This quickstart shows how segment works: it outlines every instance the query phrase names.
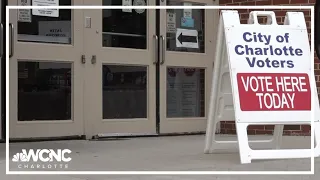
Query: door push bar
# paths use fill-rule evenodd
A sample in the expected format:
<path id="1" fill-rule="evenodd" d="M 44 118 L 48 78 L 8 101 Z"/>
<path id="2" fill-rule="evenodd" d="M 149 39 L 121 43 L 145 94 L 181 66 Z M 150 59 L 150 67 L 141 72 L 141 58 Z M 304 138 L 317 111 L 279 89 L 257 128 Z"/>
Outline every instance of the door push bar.
<path id="1" fill-rule="evenodd" d="M 165 38 L 162 34 L 160 37 L 160 49 L 159 46 L 159 39 L 157 35 L 155 35 L 153 36 L 154 40 L 154 47 L 155 47 L 154 51 L 155 51 L 154 53 L 155 55 L 153 63 L 153 64 L 157 65 L 156 64 L 160 61 L 158 60 L 161 59 L 160 64 L 161 65 L 163 65 L 165 61 Z M 158 49 L 159 51 L 160 59 L 158 55 L 158 54 Z"/>
<path id="2" fill-rule="evenodd" d="M 13 24 L 10 23 L 9 26 L 10 40 L 10 44 L 9 57 L 11 58 L 14 54 L 14 28 Z"/>
<path id="3" fill-rule="evenodd" d="M 161 60 L 160 65 L 163 65 L 165 61 L 165 46 L 166 48 L 165 43 L 165 38 L 162 34 L 160 37 L 161 41 L 161 50 L 160 48 L 161 56 Z"/>
<path id="4" fill-rule="evenodd" d="M 158 50 L 159 44 L 158 46 L 159 41 L 158 40 L 158 36 L 156 35 L 153 36 L 154 40 L 154 44 L 155 50 L 154 55 L 155 55 L 153 63 L 154 64 L 156 65 L 157 64 L 159 59 L 158 54 Z"/>
<path id="5" fill-rule="evenodd" d="M 3 52 L 4 46 L 3 47 L 4 42 L 4 34 L 3 25 L 4 24 L 0 23 L 0 58 L 4 57 L 3 56 L 3 53 L 4 51 Z"/>

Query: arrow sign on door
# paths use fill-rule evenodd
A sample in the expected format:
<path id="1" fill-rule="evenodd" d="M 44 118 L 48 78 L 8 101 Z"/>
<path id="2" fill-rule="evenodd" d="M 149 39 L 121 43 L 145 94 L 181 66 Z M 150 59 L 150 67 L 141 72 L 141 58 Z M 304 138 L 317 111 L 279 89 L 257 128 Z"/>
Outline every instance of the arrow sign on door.
<path id="1" fill-rule="evenodd" d="M 199 48 L 198 41 L 198 32 L 195 30 L 183 29 L 177 28 L 176 35 L 176 47 L 196 48 Z"/>
<path id="2" fill-rule="evenodd" d="M 192 36 L 184 35 L 183 36 L 182 31 L 178 37 L 179 42 L 182 44 L 183 44 L 183 42 L 197 43 L 197 37 L 196 36 Z"/>

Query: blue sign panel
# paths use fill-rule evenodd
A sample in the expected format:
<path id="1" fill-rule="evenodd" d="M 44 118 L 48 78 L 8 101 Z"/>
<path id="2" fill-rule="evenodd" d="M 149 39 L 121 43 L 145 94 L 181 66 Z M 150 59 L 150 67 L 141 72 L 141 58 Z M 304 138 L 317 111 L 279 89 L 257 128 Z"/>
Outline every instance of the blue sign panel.
<path id="1" fill-rule="evenodd" d="M 182 19 L 181 17 L 181 25 L 182 27 L 186 27 L 193 28 L 194 26 L 194 19 L 192 18 L 187 17 L 183 17 Z"/>

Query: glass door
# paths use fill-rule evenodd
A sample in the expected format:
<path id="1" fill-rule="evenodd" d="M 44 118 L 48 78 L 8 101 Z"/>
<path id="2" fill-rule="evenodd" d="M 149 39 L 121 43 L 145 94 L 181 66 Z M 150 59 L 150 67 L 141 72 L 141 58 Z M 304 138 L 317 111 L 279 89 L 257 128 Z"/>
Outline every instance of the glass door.
<path id="1" fill-rule="evenodd" d="M 43 10 L 27 9 L 25 10 L 10 10 L 10 58 L 9 62 L 10 70 L 10 96 L 10 138 L 51 137 L 57 137 L 80 135 L 84 135 L 83 126 L 83 110 L 84 62 L 82 58 L 83 50 L 83 10 L 53 9 Z M 64 6 L 75 5 L 83 5 L 83 0 L 56 0 L 52 1 L 16 0 L 8 0 L 9 5 L 33 5 L 37 6 L 44 5 Z"/>
<path id="2" fill-rule="evenodd" d="M 160 133 L 167 133 L 204 132 L 206 128 L 207 112 L 208 103 L 212 71 L 213 67 L 213 53 L 215 49 L 215 28 L 218 23 L 219 17 L 218 10 L 190 9 L 168 9 L 160 11 L 160 95 Z M 163 5 L 188 6 L 214 5 L 215 1 L 209 0 L 166 0 L 159 2 Z"/>
<path id="3" fill-rule="evenodd" d="M 156 19 L 155 10 L 137 9 L 127 9 L 111 10 L 106 9 L 102 10 L 85 10 L 85 20 L 88 24 L 85 29 L 85 47 L 86 52 L 90 66 L 86 69 L 85 96 L 85 107 L 87 114 L 85 118 L 88 120 L 86 126 L 92 135 L 110 136 L 116 135 L 152 134 L 156 133 L 156 70 L 155 60 L 157 59 L 156 47 L 157 39 L 155 27 Z M 89 5 L 141 5 L 155 5 L 156 0 L 131 0 L 127 1 L 113 0 L 91 0 L 85 2 Z"/>

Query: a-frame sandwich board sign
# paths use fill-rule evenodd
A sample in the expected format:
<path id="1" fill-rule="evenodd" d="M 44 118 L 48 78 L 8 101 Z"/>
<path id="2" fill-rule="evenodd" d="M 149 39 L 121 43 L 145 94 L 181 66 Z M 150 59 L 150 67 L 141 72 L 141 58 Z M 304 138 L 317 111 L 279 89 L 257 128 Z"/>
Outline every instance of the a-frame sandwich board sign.
<path id="1" fill-rule="evenodd" d="M 316 145 L 314 149 L 314 156 L 318 157 L 320 153 L 320 124 L 319 119 L 320 111 L 314 76 L 312 70 L 312 63 L 307 29 L 303 12 L 287 12 L 284 25 L 277 25 L 275 13 L 271 11 L 251 11 L 247 24 L 241 24 L 238 12 L 233 10 L 222 10 L 219 23 L 212 81 L 205 146 L 205 153 L 214 153 L 214 150 L 228 148 L 228 145 L 238 145 L 241 163 L 249 163 L 255 159 L 276 159 L 307 158 L 312 157 L 312 149 L 280 149 L 284 124 L 290 124 L 297 125 L 314 123 Z M 247 131 L 248 125 L 269 125 L 275 125 L 273 139 L 266 141 L 249 141 Z M 219 121 L 235 121 L 237 134 L 237 141 L 219 141 L 215 139 L 216 126 Z M 275 149 L 269 150 L 254 150 L 249 147 L 249 143 L 269 143 Z M 267 16 L 267 24 L 261 26 L 258 21 L 258 16 Z"/>

